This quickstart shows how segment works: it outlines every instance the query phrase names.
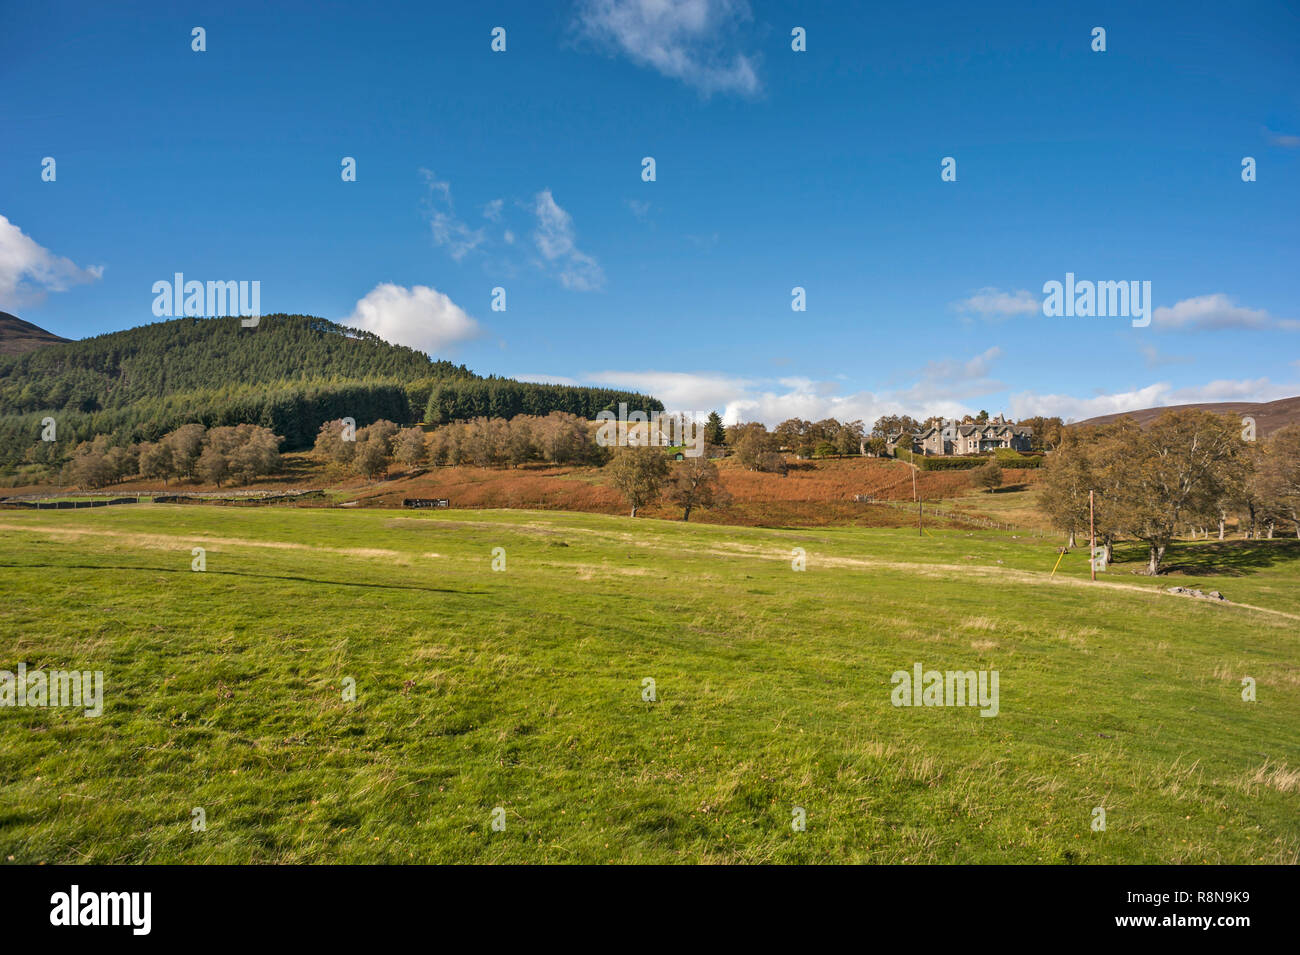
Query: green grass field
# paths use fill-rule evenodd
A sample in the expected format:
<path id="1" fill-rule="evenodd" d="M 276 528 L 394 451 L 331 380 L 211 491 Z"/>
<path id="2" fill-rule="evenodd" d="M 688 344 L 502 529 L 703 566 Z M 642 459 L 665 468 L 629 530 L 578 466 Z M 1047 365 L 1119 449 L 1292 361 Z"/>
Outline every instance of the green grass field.
<path id="1" fill-rule="evenodd" d="M 1157 580 L 1132 575 L 1142 556 L 1133 548 L 1094 586 L 1079 550 L 1050 578 L 1058 542 L 997 532 L 734 528 L 556 512 L 455 511 L 434 513 L 144 505 L 77 511 L 0 511 L 2 670 L 36 666 L 105 671 L 105 714 L 95 719 L 69 709 L 0 708 L 0 858 L 18 862 L 803 862 L 1296 863 L 1300 855 L 1300 546 L 1294 541 L 1179 544 L 1169 556 L 1180 572 Z M 890 675 L 920 662 L 926 669 L 999 671 L 1000 715 L 984 719 L 976 708 L 892 707 Z M 1222 590 L 1228 607 L 1163 593 L 1172 584 Z M 1241 679 L 1256 679 L 1258 702 L 1242 702 Z M 206 548 L 207 571 L 190 570 L 194 546 Z M 807 550 L 807 571 L 791 570 L 794 547 Z M 192 808 L 204 809 L 207 831 L 192 831 Z M 1090 829 L 1096 806 L 1106 809 L 1105 832 Z M 806 810 L 807 831 L 792 830 L 794 807 Z M 657 702 L 642 700 L 643 679 L 655 680 Z M 506 569 L 492 570 L 494 547 L 505 548 Z M 505 831 L 491 828 L 494 807 L 505 809 Z M 356 680 L 357 701 L 343 701 L 345 679 Z"/>

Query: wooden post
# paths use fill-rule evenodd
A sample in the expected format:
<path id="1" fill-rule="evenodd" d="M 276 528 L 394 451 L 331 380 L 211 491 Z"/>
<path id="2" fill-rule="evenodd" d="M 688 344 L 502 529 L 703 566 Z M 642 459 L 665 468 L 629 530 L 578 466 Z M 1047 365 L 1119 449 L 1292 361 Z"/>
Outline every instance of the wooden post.
<path id="1" fill-rule="evenodd" d="M 1095 564 L 1095 552 L 1096 548 L 1095 535 L 1094 510 L 1094 492 L 1090 489 L 1089 496 L 1090 520 L 1090 572 L 1091 580 L 1095 582 L 1096 577 Z"/>

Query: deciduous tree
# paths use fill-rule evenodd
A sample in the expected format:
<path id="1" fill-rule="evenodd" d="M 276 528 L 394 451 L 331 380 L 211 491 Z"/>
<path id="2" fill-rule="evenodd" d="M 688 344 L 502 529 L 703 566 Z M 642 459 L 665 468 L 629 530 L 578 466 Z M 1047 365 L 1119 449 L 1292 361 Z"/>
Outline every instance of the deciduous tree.
<path id="1" fill-rule="evenodd" d="M 636 517 L 639 509 L 657 500 L 669 475 L 669 465 L 662 449 L 644 446 L 619 449 L 604 469 L 612 485 L 624 495 L 631 507 L 631 516 Z"/>

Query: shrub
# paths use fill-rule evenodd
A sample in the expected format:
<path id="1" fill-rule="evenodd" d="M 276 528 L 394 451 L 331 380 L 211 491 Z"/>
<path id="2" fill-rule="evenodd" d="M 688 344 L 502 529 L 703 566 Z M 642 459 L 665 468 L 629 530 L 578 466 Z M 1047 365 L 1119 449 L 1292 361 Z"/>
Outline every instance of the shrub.
<path id="1" fill-rule="evenodd" d="M 970 470 L 980 467 L 985 464 L 988 459 L 980 456 L 964 457 L 935 457 L 915 456 L 914 461 L 921 470 L 926 471 Z"/>

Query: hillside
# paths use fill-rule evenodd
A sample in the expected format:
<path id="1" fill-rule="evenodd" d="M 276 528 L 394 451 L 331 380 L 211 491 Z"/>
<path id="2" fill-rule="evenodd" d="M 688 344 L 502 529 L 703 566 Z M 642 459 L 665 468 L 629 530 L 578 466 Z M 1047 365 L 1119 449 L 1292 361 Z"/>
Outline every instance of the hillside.
<path id="1" fill-rule="evenodd" d="M 0 468 L 10 468 L 24 461 L 46 464 L 70 451 L 70 445 L 98 434 L 112 434 L 120 442 L 152 440 L 185 423 L 196 422 L 209 426 L 249 423 L 266 426 L 285 438 L 284 450 L 309 447 L 323 421 L 350 416 L 361 426 L 379 418 L 412 425 L 432 413 L 434 420 L 483 416 L 505 417 L 563 411 L 589 418 L 623 400 L 636 407 L 662 411 L 662 404 L 650 397 L 624 391 L 538 384 L 476 375 L 465 367 L 314 316 L 276 314 L 263 316 L 257 328 L 243 328 L 239 318 L 179 318 L 71 342 L 57 342 L 17 354 L 0 355 Z M 41 419 L 54 416 L 58 425 L 58 448 L 37 445 Z"/>
<path id="2" fill-rule="evenodd" d="M 1257 436 L 1262 438 L 1283 427 L 1300 423 L 1300 395 L 1264 403 L 1250 402 L 1199 403 L 1150 408 L 1118 414 L 1104 415 L 1072 423 L 1068 427 L 1076 427 L 1106 424 L 1122 417 L 1132 417 L 1141 427 L 1146 427 L 1167 411 L 1190 409 L 1205 410 L 1213 413 L 1253 417 L 1256 423 Z"/>
<path id="3" fill-rule="evenodd" d="M 32 351 L 46 345 L 61 343 L 68 341 L 16 316 L 0 310 L 0 355 L 14 355 Z"/>
<path id="4" fill-rule="evenodd" d="M 476 378 L 466 367 L 433 361 L 414 349 L 391 345 L 369 333 L 355 332 L 325 320 L 299 315 L 264 316 L 257 328 L 243 329 L 238 318 L 183 318 L 117 331 L 0 360 L 0 409 L 9 414 L 41 410 L 92 411 L 122 407 L 148 399 L 201 390 L 250 387 L 305 380 L 377 380 L 413 381 L 422 378 Z"/>

